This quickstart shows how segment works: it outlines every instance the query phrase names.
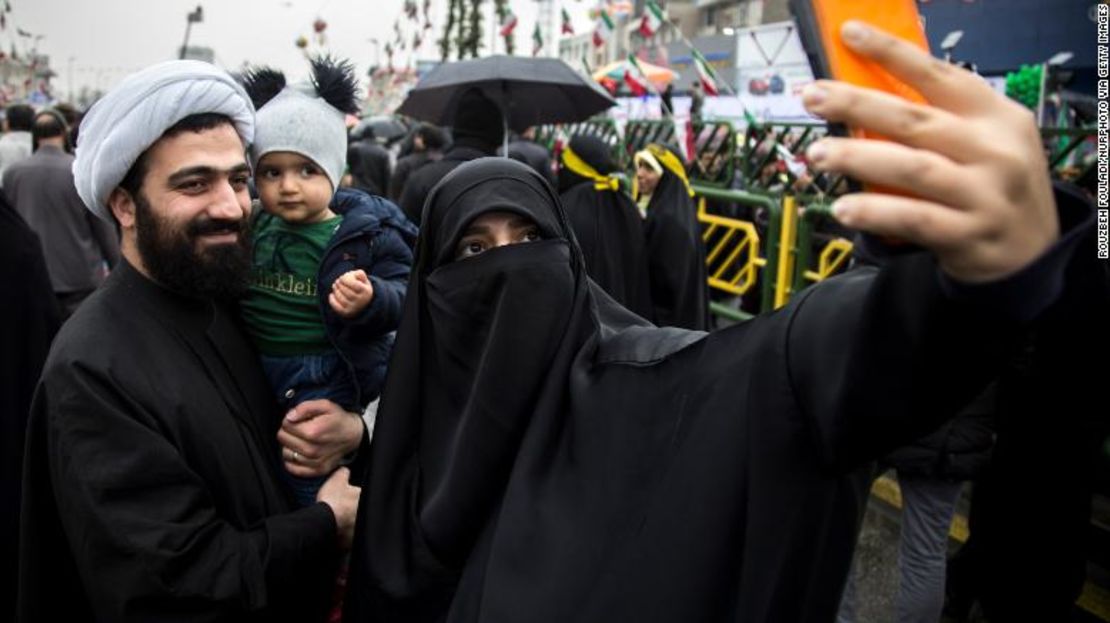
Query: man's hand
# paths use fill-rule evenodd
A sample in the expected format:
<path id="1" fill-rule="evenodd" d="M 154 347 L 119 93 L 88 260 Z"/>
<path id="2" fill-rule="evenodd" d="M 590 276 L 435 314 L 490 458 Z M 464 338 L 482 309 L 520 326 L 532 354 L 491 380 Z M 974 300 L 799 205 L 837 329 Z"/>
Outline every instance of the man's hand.
<path id="1" fill-rule="evenodd" d="M 349 481 L 350 471 L 344 467 L 335 471 L 321 487 L 317 496 L 317 501 L 325 503 L 331 508 L 336 520 L 339 543 L 342 550 L 349 550 L 352 543 L 361 488 L 350 485 Z"/>
<path id="2" fill-rule="evenodd" d="M 331 473 L 340 463 L 344 456 L 357 449 L 362 441 L 364 425 L 362 418 L 357 414 L 347 412 L 331 401 L 325 400 L 310 400 L 299 404 L 286 415 L 277 436 L 281 448 L 285 467 L 290 474 L 300 477 L 322 476 Z"/>
<path id="3" fill-rule="evenodd" d="M 845 225 L 883 236 L 897 237 L 933 251 L 946 274 L 966 283 L 1001 279 L 1018 271 L 1039 257 L 1059 237 L 1059 224 L 1039 131 L 1029 110 L 998 93 L 976 75 L 934 58 L 910 44 L 859 22 L 846 22 L 840 34 L 847 45 L 858 54 L 873 61 L 922 94 L 930 105 L 919 105 L 885 93 L 830 81 L 818 81 L 802 93 L 806 108 L 825 119 L 871 130 L 890 138 L 891 142 L 830 137 L 812 145 L 806 155 L 816 169 L 842 172 L 864 182 L 907 192 L 911 197 L 866 192 L 842 197 L 832 206 L 837 217 Z"/>
<path id="4" fill-rule="evenodd" d="M 374 293 L 373 286 L 365 272 L 360 269 L 344 273 L 334 282 L 329 297 L 329 304 L 338 315 L 345 318 L 351 318 L 359 314 L 371 303 Z"/>

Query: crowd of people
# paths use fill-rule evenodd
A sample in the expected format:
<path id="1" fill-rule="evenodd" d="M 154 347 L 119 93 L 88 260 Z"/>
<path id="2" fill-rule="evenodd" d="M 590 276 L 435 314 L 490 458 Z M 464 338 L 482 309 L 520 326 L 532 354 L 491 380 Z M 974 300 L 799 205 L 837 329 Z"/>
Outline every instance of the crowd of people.
<path id="1" fill-rule="evenodd" d="M 876 461 L 894 465 L 919 514 L 906 518 L 932 580 L 909 577 L 904 621 L 937 620 L 937 564 L 943 589 L 944 537 L 961 481 L 982 472 L 982 439 L 997 449 L 971 563 L 975 594 L 995 621 L 1014 620 L 999 592 L 1032 566 L 1059 582 L 1031 588 L 1020 613 L 1053 621 L 1075 600 L 1076 556 L 1027 544 L 1011 552 L 1021 533 L 996 525 L 1021 486 L 1043 489 L 1097 455 L 1088 438 L 1106 419 L 1090 410 L 1091 386 L 1106 372 L 1105 343 L 1092 338 L 1110 306 L 1110 272 L 1093 258 L 1091 199 L 1051 182 L 1033 117 L 975 77 L 862 23 L 846 24 L 845 44 L 922 91 L 922 105 L 850 85 L 819 80 L 803 96 L 814 115 L 890 137 L 884 142 L 830 137 L 809 146 L 806 159 L 816 171 L 842 173 L 897 195 L 872 191 L 843 196 L 833 208 L 840 223 L 863 233 L 856 267 L 797 294 L 784 309 L 711 332 L 706 257 L 686 165 L 675 146 L 652 144 L 635 154 L 632 188 L 623 184 L 609 144 L 577 135 L 553 157 L 525 127 L 508 139 L 498 106 L 476 87 L 459 96 L 450 130 L 417 124 L 394 154 L 369 137 L 350 136 L 344 118 L 359 111 L 353 67 L 335 58 L 313 59 L 308 84 L 288 84 L 283 73 L 260 66 L 236 77 L 199 61 L 167 61 L 130 75 L 75 121 L 62 111 L 9 107 L 0 150 L 4 267 L 12 295 L 5 308 L 4 491 L 4 562 L 19 580 L 4 587 L 18 621 L 818 621 L 851 620 L 850 565 Z M 1028 482 L 1032 433 L 1052 417 L 1051 468 Z M 1090 486 L 1073 486 L 1049 512 L 1054 523 L 1074 528 Z M 973 430 L 985 412 L 1006 414 L 1002 424 L 954 450 L 952 430 Z M 1073 365 L 1101 348 L 1101 364 Z"/>

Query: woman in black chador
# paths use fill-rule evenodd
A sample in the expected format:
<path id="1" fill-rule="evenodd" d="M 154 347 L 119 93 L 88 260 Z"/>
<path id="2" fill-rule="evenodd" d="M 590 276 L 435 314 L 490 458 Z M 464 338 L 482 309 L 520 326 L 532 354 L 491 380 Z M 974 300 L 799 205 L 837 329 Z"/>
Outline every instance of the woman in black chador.
<path id="1" fill-rule="evenodd" d="M 618 305 L 587 277 L 584 261 L 555 192 L 530 167 L 511 160 L 485 158 L 461 165 L 435 186 L 428 198 L 402 321 L 363 482 L 345 617 L 347 621 L 565 622 L 570 621 L 831 621 L 835 616 L 868 486 L 868 462 L 934 428 L 975 395 L 1005 356 L 1005 341 L 1060 293 L 1059 270 L 1076 244 L 1076 224 L 1090 211 L 1057 194 L 1062 238 L 1029 244 L 1027 234 L 1045 227 L 1045 205 L 1006 204 L 1008 222 L 1021 228 L 1003 244 L 1024 253 L 983 287 L 954 283 L 931 253 L 907 253 L 814 285 L 772 314 L 710 334 L 673 328 L 656 328 Z M 993 241 L 968 237 L 958 243 L 963 252 Z"/>
<path id="2" fill-rule="evenodd" d="M 645 212 L 645 231 L 654 314 L 653 319 L 660 326 L 673 326 L 691 329 L 705 330 L 709 327 L 706 257 L 691 190 L 682 160 L 672 151 L 656 144 L 651 144 L 636 154 L 637 176 L 636 201 Z"/>
<path id="3" fill-rule="evenodd" d="M 584 257 L 587 274 L 621 305 L 646 319 L 653 320 L 644 232 L 644 221 L 631 199 L 620 190 L 619 180 L 613 174 L 617 169 L 609 148 L 602 140 L 593 136 L 581 135 L 573 138 L 560 155 L 558 182 L 560 198 L 570 224 Z"/>

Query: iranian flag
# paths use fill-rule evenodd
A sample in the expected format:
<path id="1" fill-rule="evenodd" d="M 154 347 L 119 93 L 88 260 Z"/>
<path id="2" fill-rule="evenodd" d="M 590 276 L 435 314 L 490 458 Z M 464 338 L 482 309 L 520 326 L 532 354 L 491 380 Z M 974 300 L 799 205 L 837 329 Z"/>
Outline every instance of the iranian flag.
<path id="1" fill-rule="evenodd" d="M 597 47 L 603 46 L 611 37 L 614 30 L 614 25 L 607 11 L 602 10 L 599 15 L 599 19 L 596 27 L 593 33 L 593 44 Z"/>
<path id="2" fill-rule="evenodd" d="M 544 44 L 540 25 L 537 21 L 532 34 L 533 46 L 533 56 L 537 56 L 542 49 Z"/>
<path id="3" fill-rule="evenodd" d="M 574 31 L 571 20 L 570 16 L 566 10 L 567 9 L 562 9 L 561 13 L 562 19 L 561 30 L 562 34 L 574 35 Z"/>
<path id="4" fill-rule="evenodd" d="M 505 17 L 502 23 L 500 33 L 500 37 L 507 37 L 512 34 L 518 22 L 517 16 L 512 13 L 508 13 Z"/>
<path id="5" fill-rule="evenodd" d="M 647 94 L 647 89 L 646 84 L 642 82 L 636 77 L 635 77 L 630 69 L 626 69 L 624 76 L 624 81 L 633 95 L 638 97 Z"/>
<path id="6" fill-rule="evenodd" d="M 635 56 L 630 54 L 627 59 L 627 67 L 624 76 L 624 81 L 632 93 L 636 96 L 641 96 L 647 93 L 649 89 L 648 81 L 644 73 Z"/>
<path id="7" fill-rule="evenodd" d="M 639 28 L 639 33 L 645 38 L 649 38 L 659 31 L 662 25 L 666 20 L 666 14 L 654 1 L 647 0 Z"/>
<path id="8" fill-rule="evenodd" d="M 716 77 L 715 73 L 703 55 L 697 49 L 692 49 L 692 54 L 698 75 L 704 91 L 708 95 L 714 96 L 718 95 L 718 89 L 716 83 Z"/>

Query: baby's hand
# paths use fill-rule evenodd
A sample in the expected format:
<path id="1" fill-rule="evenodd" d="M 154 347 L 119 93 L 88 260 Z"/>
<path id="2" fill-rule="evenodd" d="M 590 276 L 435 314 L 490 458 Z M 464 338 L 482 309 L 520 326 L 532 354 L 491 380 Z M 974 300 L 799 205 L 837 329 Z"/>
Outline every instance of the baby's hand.
<path id="1" fill-rule="evenodd" d="M 329 302 L 333 310 L 342 317 L 351 318 L 362 312 L 372 300 L 374 293 L 372 284 L 363 270 L 354 270 L 343 274 L 333 283 L 332 290 L 329 296 Z"/>

